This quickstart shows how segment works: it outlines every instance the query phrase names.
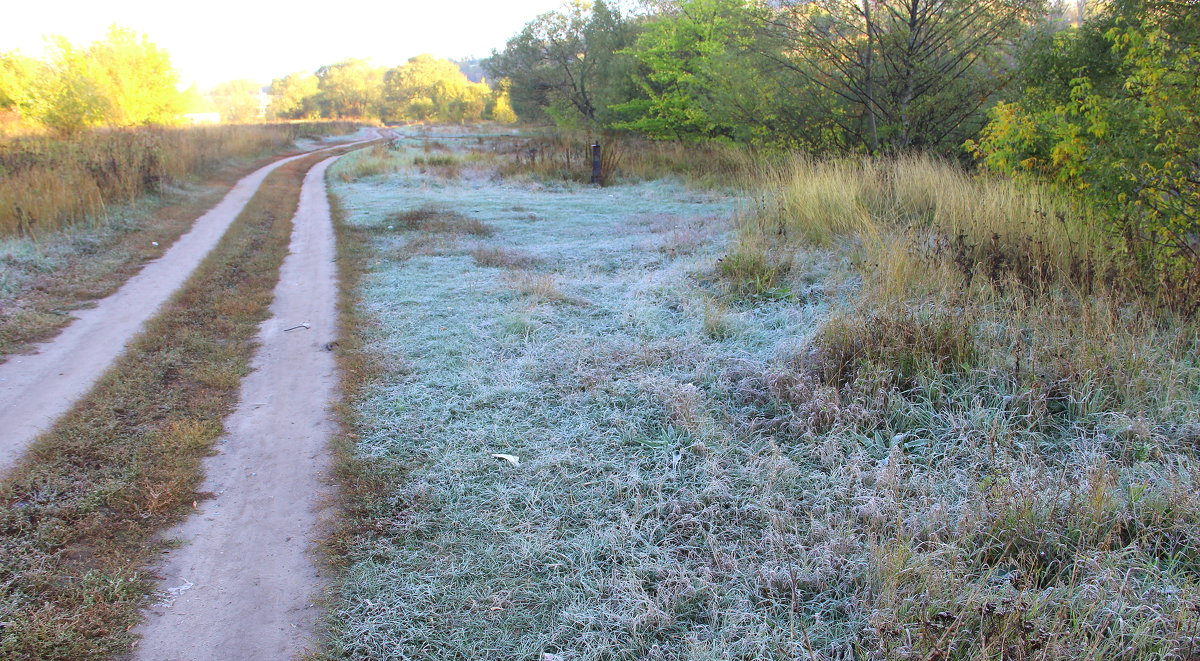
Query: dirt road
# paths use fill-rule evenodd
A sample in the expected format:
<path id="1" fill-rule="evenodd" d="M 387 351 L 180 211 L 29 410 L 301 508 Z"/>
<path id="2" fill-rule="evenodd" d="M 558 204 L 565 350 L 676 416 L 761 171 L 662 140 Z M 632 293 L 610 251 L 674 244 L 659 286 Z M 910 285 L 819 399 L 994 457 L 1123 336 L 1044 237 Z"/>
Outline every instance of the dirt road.
<path id="1" fill-rule="evenodd" d="M 322 520 L 322 503 L 327 490 L 324 479 L 330 465 L 325 449 L 333 426 L 328 413 L 337 385 L 334 356 L 326 344 L 336 339 L 337 291 L 334 236 L 324 178 L 332 158 L 315 165 L 305 178 L 292 236 L 291 253 L 283 264 L 270 319 L 263 323 L 253 373 L 242 381 L 240 406 L 226 422 L 227 433 L 218 446 L 219 453 L 205 462 L 206 481 L 201 490 L 217 494 L 169 536 L 183 539 L 183 546 L 169 554 L 162 569 L 164 600 L 152 607 L 133 658 L 145 660 L 286 659 L 303 650 L 319 612 L 312 602 L 321 580 L 309 554 Z"/>
<path id="2" fill-rule="evenodd" d="M 216 244 L 270 172 L 285 163 L 308 154 L 301 154 L 273 162 L 239 181 L 220 203 L 196 220 L 191 230 L 180 238 L 162 257 L 148 264 L 112 295 L 98 302 L 95 307 L 76 312 L 77 319 L 52 340 L 38 346 L 36 354 L 14 357 L 0 366 L 0 473 L 12 466 L 31 442 L 49 427 L 89 390 L 144 325 L 186 280 Z M 376 136 L 372 130 L 368 140 Z"/>

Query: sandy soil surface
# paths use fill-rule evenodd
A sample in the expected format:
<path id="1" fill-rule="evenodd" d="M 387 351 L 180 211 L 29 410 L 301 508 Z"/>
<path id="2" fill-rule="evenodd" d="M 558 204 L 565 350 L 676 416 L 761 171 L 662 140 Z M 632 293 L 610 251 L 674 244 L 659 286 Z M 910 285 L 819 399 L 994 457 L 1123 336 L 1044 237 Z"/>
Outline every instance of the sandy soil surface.
<path id="1" fill-rule="evenodd" d="M 185 281 L 217 243 L 269 173 L 284 163 L 308 155 L 300 154 L 271 163 L 239 181 L 220 203 L 196 220 L 191 230 L 180 238 L 162 257 L 149 263 L 112 295 L 98 302 L 95 307 L 75 312 L 77 319 L 52 340 L 39 345 L 33 355 L 14 356 L 0 367 L 0 473 L 12 466 L 31 442 L 48 428 L 89 390 L 144 325 Z M 356 141 L 376 138 L 376 130 L 370 130 L 369 135 L 358 135 Z"/>
<path id="2" fill-rule="evenodd" d="M 334 426 L 328 409 L 337 389 L 336 363 L 329 345 L 337 335 L 335 242 L 324 178 L 332 157 L 315 166 L 305 178 L 289 255 L 283 264 L 270 319 L 263 323 L 253 373 L 242 381 L 240 406 L 226 422 L 227 433 L 218 446 L 219 454 L 205 461 L 205 489 L 216 497 L 200 504 L 200 511 L 167 536 L 183 540 L 181 547 L 168 553 L 161 569 L 163 600 L 151 607 L 133 658 L 145 660 L 286 659 L 304 650 L 320 611 L 312 604 L 322 580 L 310 554 L 324 518 L 328 489 L 324 479 L 331 466 L 326 447 Z"/>

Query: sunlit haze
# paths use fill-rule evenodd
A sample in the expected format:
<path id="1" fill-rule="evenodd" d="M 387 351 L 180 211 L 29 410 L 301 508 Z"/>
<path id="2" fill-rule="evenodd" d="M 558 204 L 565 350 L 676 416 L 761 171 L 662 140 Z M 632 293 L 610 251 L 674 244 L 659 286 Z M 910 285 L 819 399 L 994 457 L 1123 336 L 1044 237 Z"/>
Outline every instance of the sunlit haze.
<path id="1" fill-rule="evenodd" d="M 294 71 L 307 71 L 351 57 L 368 58 L 378 65 L 394 66 L 421 52 L 452 58 L 488 55 L 537 14 L 560 7 L 562 0 L 459 0 L 435 2 L 402 2 L 296 3 L 215 0 L 199 3 L 165 3 L 158 0 L 112 0 L 104 2 L 70 0 L 66 2 L 19 3 L 4 10 L 5 20 L 0 23 L 0 53 L 17 49 L 28 55 L 38 55 L 44 47 L 46 35 L 62 35 L 76 43 L 88 43 L 100 37 L 111 23 L 146 33 L 154 43 L 168 50 L 185 83 L 198 83 L 202 88 L 230 79 L 249 78 L 263 83 Z"/>

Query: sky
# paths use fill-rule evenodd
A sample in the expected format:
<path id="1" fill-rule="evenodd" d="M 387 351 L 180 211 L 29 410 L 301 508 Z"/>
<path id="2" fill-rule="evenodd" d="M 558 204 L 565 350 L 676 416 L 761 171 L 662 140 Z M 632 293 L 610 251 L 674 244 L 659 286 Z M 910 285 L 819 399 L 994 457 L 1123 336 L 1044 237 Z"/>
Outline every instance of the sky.
<path id="1" fill-rule="evenodd" d="M 483 57 L 504 46 L 505 42 L 538 14 L 560 8 L 564 0 L 427 0 L 288 2 L 253 0 L 194 0 L 190 2 L 155 0 L 38 0 L 6 6 L 0 26 L 0 52 L 18 50 L 27 55 L 40 56 L 47 35 L 63 35 L 76 44 L 87 44 L 102 36 L 108 26 L 115 24 L 145 33 L 152 42 L 168 51 L 184 82 L 206 89 L 221 81 L 248 78 L 264 84 L 289 73 L 307 71 L 351 57 L 368 58 L 376 65 L 395 66 L 418 54 L 429 53 L 446 58 Z"/>

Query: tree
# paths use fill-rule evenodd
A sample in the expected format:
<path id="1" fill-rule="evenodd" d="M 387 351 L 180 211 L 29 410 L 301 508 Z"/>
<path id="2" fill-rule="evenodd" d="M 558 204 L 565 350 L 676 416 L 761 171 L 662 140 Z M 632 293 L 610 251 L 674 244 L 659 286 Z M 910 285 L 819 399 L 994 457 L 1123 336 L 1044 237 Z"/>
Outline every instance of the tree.
<path id="1" fill-rule="evenodd" d="M 167 53 L 150 42 L 147 36 L 113 25 L 102 39 L 85 48 L 77 47 L 61 36 L 49 39 L 49 56 L 44 63 L 10 53 L 0 57 L 0 106 L 16 110 L 23 118 L 62 132 L 75 132 L 91 126 L 107 125 L 115 127 L 175 123 L 184 109 L 185 97 L 178 89 L 178 75 L 172 67 Z"/>
<path id="2" fill-rule="evenodd" d="M 361 118 L 378 116 L 383 80 L 383 69 L 372 66 L 368 61 L 360 59 L 349 59 L 338 63 L 321 67 L 316 73 L 323 116 L 331 118 Z"/>
<path id="3" fill-rule="evenodd" d="M 518 122 L 518 118 L 512 107 L 510 97 L 510 92 L 511 82 L 506 79 L 501 81 L 493 91 L 488 112 L 490 118 L 499 123 L 510 124 Z"/>
<path id="4" fill-rule="evenodd" d="M 174 123 L 182 111 L 182 99 L 178 89 L 179 76 L 171 64 L 169 54 L 152 43 L 146 35 L 114 25 L 110 27 L 105 37 L 91 45 L 86 52 L 88 74 L 100 95 L 105 98 L 107 107 L 106 123 L 113 126 L 127 126 Z"/>
<path id="5" fill-rule="evenodd" d="M 617 11 L 601 0 L 591 4 L 577 0 L 558 11 L 542 14 L 526 25 L 520 33 L 509 40 L 503 52 L 494 52 L 484 65 L 494 79 L 510 79 L 512 103 L 518 114 L 531 118 L 549 115 L 561 124 L 604 124 L 609 118 L 608 108 L 612 104 L 628 100 L 636 91 L 631 82 L 632 62 L 623 51 L 634 43 L 634 26 Z"/>
<path id="6" fill-rule="evenodd" d="M 1194 311 L 1200 304 L 1200 116 L 1194 111 L 1200 91 L 1200 16 L 1185 3 L 1162 0 L 1126 0 L 1109 5 L 1080 29 L 1063 32 L 1044 42 L 1030 59 L 1047 75 L 1030 79 L 1018 97 L 995 108 L 980 141 L 969 145 L 988 168 L 1049 183 L 1107 217 L 1115 247 L 1129 259 L 1131 282 L 1167 302 Z"/>
<path id="7" fill-rule="evenodd" d="M 424 54 L 413 57 L 404 64 L 389 70 L 384 74 L 383 115 L 388 119 L 414 121 L 434 120 L 448 122 L 461 123 L 482 120 L 493 92 L 486 83 L 472 83 L 455 62 Z"/>
<path id="8" fill-rule="evenodd" d="M 240 123 L 253 121 L 262 117 L 261 98 L 261 87 L 256 81 L 245 79 L 223 82 L 212 89 L 210 94 L 223 122 L 232 123 Z"/>
<path id="9" fill-rule="evenodd" d="M 683 0 L 673 11 L 661 14 L 644 27 L 633 46 L 626 51 L 639 64 L 635 77 L 643 94 L 611 108 L 624 118 L 615 127 L 641 132 L 653 138 L 692 139 L 728 138 L 743 141 L 761 138 L 774 131 L 778 116 L 776 112 L 777 85 L 752 55 L 752 44 L 759 36 L 755 28 L 758 6 L 744 0 Z"/>
<path id="10" fill-rule="evenodd" d="M 272 96 L 267 115 L 272 118 L 289 119 L 312 119 L 320 116 L 318 79 L 314 74 L 299 72 L 272 81 L 269 91 Z"/>
<path id="11" fill-rule="evenodd" d="M 1010 78 L 1006 48 L 1045 6 L 1043 0 L 784 0 L 769 25 L 789 46 L 773 58 L 782 66 L 830 93 L 851 111 L 839 120 L 842 127 L 873 152 L 924 149 L 953 151 L 983 122 L 983 112 Z"/>
<path id="12" fill-rule="evenodd" d="M 7 110 L 22 113 L 28 112 L 34 102 L 37 81 L 45 75 L 44 65 L 36 60 L 15 52 L 0 54 L 0 110 Z"/>
<path id="13" fill-rule="evenodd" d="M 103 94 L 86 53 L 79 51 L 64 38 L 59 37 L 52 40 L 53 55 L 45 70 L 46 76 L 36 83 L 32 102 L 29 107 L 29 116 L 38 122 L 61 133 L 68 134 L 76 133 L 88 127 L 101 125 L 114 114 L 109 99 Z"/>

